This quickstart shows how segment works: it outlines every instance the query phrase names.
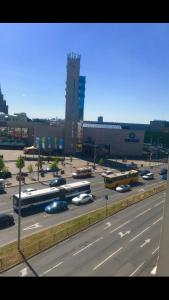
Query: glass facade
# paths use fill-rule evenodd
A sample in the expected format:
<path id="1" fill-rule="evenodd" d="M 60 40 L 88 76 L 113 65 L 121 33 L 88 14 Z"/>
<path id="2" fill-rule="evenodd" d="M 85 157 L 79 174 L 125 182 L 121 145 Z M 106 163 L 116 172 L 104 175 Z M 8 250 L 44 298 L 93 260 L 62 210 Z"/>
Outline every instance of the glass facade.
<path id="1" fill-rule="evenodd" d="M 80 76 L 79 79 L 79 84 L 78 99 L 78 118 L 79 122 L 81 120 L 83 120 L 84 108 L 84 103 L 85 93 L 85 89 L 86 77 L 84 76 Z"/>

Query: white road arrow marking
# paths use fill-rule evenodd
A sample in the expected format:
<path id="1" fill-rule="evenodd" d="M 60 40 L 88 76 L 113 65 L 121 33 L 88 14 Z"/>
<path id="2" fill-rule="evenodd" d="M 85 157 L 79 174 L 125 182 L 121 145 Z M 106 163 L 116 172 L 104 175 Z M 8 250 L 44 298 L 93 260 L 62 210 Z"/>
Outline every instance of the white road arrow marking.
<path id="1" fill-rule="evenodd" d="M 150 243 L 151 239 L 146 239 L 142 245 L 140 245 L 141 248 L 145 246 L 146 244 Z"/>
<path id="2" fill-rule="evenodd" d="M 27 267 L 26 267 L 19 272 L 21 275 L 21 277 L 23 277 L 27 275 Z"/>
<path id="3" fill-rule="evenodd" d="M 157 271 L 157 266 L 156 266 L 152 269 L 151 274 L 154 275 L 155 275 Z"/>
<path id="4" fill-rule="evenodd" d="M 112 225 L 110 224 L 112 223 L 108 222 L 105 224 L 107 225 L 104 229 L 104 230 L 110 227 Z"/>
<path id="5" fill-rule="evenodd" d="M 139 189 L 138 192 L 139 192 L 143 191 L 144 193 L 145 189 L 143 188 Z"/>
<path id="6" fill-rule="evenodd" d="M 126 233 L 120 232 L 117 233 L 119 234 L 121 238 L 125 236 L 126 234 L 130 234 L 131 231 L 129 229 L 128 231 L 124 232 Z"/>
<path id="7" fill-rule="evenodd" d="M 43 226 L 38 223 L 34 223 L 36 224 L 30 225 L 30 226 L 23 229 L 24 230 L 30 230 L 41 227 Z"/>

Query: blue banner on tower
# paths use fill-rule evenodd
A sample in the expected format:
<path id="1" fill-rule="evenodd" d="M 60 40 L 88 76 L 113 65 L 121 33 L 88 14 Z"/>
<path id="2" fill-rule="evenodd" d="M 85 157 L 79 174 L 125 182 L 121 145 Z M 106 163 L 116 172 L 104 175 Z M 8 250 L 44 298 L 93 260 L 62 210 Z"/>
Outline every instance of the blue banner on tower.
<path id="1" fill-rule="evenodd" d="M 40 146 L 40 139 L 41 138 L 37 137 L 35 139 L 35 144 L 36 148 L 39 148 Z"/>
<path id="2" fill-rule="evenodd" d="M 48 136 L 48 148 L 51 149 L 51 138 L 52 137 Z"/>

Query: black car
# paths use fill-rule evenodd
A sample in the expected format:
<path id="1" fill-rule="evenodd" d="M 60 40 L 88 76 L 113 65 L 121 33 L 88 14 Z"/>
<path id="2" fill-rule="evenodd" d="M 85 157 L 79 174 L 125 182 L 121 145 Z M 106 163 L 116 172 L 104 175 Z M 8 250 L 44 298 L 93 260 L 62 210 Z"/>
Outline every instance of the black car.
<path id="1" fill-rule="evenodd" d="M 1 229 L 11 226 L 15 224 L 14 217 L 10 214 L 4 214 L 0 213 L 0 229 Z"/>
<path id="2" fill-rule="evenodd" d="M 163 175 L 167 174 L 167 170 L 168 169 L 164 168 L 162 169 L 161 170 L 159 174 L 161 175 Z"/>
<path id="3" fill-rule="evenodd" d="M 148 170 L 140 170 L 139 172 L 140 176 L 143 176 L 151 172 Z"/>
<path id="4" fill-rule="evenodd" d="M 12 173 L 8 171 L 6 172 L 0 171 L 0 179 L 4 179 L 11 178 L 12 177 Z"/>
<path id="5" fill-rule="evenodd" d="M 66 184 L 66 179 L 64 178 L 59 178 L 52 180 L 49 184 L 50 187 L 55 187 Z"/>

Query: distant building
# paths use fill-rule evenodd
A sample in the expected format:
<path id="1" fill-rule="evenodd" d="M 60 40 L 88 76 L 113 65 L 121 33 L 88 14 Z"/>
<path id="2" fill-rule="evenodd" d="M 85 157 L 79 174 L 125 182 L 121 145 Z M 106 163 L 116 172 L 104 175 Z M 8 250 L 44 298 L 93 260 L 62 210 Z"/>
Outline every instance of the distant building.
<path id="1" fill-rule="evenodd" d="M 99 116 L 98 119 L 98 123 L 103 123 L 103 116 Z"/>
<path id="2" fill-rule="evenodd" d="M 0 88 L 0 112 L 2 112 L 6 114 L 8 114 L 8 106 L 6 104 L 6 100 L 4 100 L 4 97 L 1 90 L 1 86 Z"/>
<path id="3" fill-rule="evenodd" d="M 64 149 L 65 154 L 73 154 L 81 148 L 82 150 L 82 132 L 83 128 L 82 124 L 84 112 L 85 85 L 86 80 L 85 76 L 80 76 L 80 55 L 73 54 L 68 54 L 67 59 L 67 70 L 66 93 L 66 105 L 65 120 Z"/>

